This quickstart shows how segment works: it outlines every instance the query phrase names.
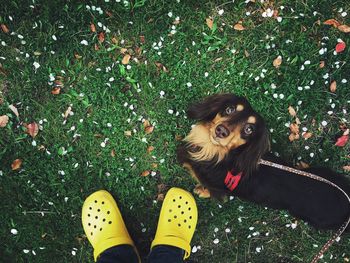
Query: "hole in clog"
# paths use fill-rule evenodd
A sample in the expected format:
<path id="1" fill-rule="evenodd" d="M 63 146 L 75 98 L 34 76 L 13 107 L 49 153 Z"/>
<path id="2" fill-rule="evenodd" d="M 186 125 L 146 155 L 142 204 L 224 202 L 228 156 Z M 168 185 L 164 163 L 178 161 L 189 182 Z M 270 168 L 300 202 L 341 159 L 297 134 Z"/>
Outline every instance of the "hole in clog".
<path id="1" fill-rule="evenodd" d="M 95 230 L 97 227 L 95 224 L 94 226 Z"/>
<path id="2" fill-rule="evenodd" d="M 171 222 L 171 219 L 168 219 L 168 222 Z"/>
<path id="3" fill-rule="evenodd" d="M 88 214 L 88 217 L 90 217 L 90 214 Z"/>
<path id="4" fill-rule="evenodd" d="M 105 220 L 107 219 L 103 218 L 103 222 L 107 221 Z"/>
<path id="5" fill-rule="evenodd" d="M 186 201 L 185 204 L 188 204 L 188 201 Z"/>
<path id="6" fill-rule="evenodd" d="M 107 222 L 110 224 L 112 224 L 112 221 Z"/>
<path id="7" fill-rule="evenodd" d="M 172 212 L 172 209 L 169 209 L 169 212 Z"/>
<path id="8" fill-rule="evenodd" d="M 191 226 L 188 226 L 189 229 L 191 229 Z"/>
<path id="9" fill-rule="evenodd" d="M 92 237 L 93 233 L 93 232 L 90 233 Z"/>
<path id="10" fill-rule="evenodd" d="M 178 208 L 181 208 L 181 205 L 178 205 Z"/>
<path id="11" fill-rule="evenodd" d="M 96 211 L 100 212 L 102 210 L 99 209 Z"/>
<path id="12" fill-rule="evenodd" d="M 107 214 L 110 214 L 110 211 L 107 211 Z"/>
<path id="13" fill-rule="evenodd" d="M 97 200 L 93 201 L 96 203 L 97 203 Z"/>
<path id="14" fill-rule="evenodd" d="M 182 199 L 182 196 L 180 196 L 179 199 Z"/>
<path id="15" fill-rule="evenodd" d="M 190 211 L 191 209 L 189 206 L 188 210 Z"/>
<path id="16" fill-rule="evenodd" d="M 185 223 L 188 221 L 185 219 L 184 222 Z"/>
<path id="17" fill-rule="evenodd" d="M 102 231 L 102 228 L 100 228 L 100 231 Z"/>
<path id="18" fill-rule="evenodd" d="M 95 219 L 98 219 L 98 216 L 95 216 Z"/>
<path id="19" fill-rule="evenodd" d="M 88 226 L 91 226 L 91 223 L 88 223 Z"/>
<path id="20" fill-rule="evenodd" d="M 102 206 L 104 203 L 104 201 L 102 201 Z"/>
<path id="21" fill-rule="evenodd" d="M 173 203 L 174 202 L 177 200 L 173 199 Z"/>
<path id="22" fill-rule="evenodd" d="M 181 227 L 181 224 L 178 224 L 179 227 Z"/>
<path id="23" fill-rule="evenodd" d="M 177 217 L 175 214 L 174 216 L 175 220 Z"/>
<path id="24" fill-rule="evenodd" d="M 181 211 L 181 214 L 184 214 L 184 211 Z"/>
<path id="25" fill-rule="evenodd" d="M 192 219 L 192 216 L 189 216 L 189 219 Z"/>
<path id="26" fill-rule="evenodd" d="M 92 207 L 89 207 L 90 210 L 92 210 Z"/>

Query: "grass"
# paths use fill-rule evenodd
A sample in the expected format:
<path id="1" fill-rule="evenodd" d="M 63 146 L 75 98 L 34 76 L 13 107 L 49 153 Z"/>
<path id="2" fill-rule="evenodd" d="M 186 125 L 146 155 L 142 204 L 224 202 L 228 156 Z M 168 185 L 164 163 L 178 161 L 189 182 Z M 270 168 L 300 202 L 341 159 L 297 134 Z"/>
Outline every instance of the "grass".
<path id="1" fill-rule="evenodd" d="M 89 194 L 98 189 L 106 189 L 114 195 L 122 211 L 130 231 L 142 254 L 146 255 L 155 232 L 161 203 L 156 197 L 174 185 L 191 191 L 195 184 L 176 160 L 175 155 L 178 139 L 188 134 L 191 124 L 184 112 L 189 104 L 211 94 L 222 92 L 231 92 L 245 96 L 266 119 L 271 130 L 272 150 L 294 163 L 301 160 L 312 165 L 324 165 L 344 173 L 341 168 L 349 163 L 349 146 L 334 147 L 335 140 L 349 122 L 349 48 L 337 56 L 332 53 L 339 37 L 349 45 L 348 35 L 322 23 L 332 17 L 345 24 L 350 24 L 349 15 L 342 17 L 342 12 L 350 12 L 350 5 L 345 1 L 266 1 L 253 3 L 216 1 L 124 1 L 120 3 L 110 0 L 84 3 L 77 1 L 7 1 L 0 6 L 0 23 L 8 27 L 9 33 L 0 32 L 0 114 L 10 117 L 7 126 L 0 129 L 0 201 L 2 212 L 0 232 L 2 239 L 0 248 L 3 262 L 92 262 L 92 250 L 83 232 L 80 215 L 82 203 Z M 190 258 L 197 262 L 309 262 L 331 235 L 331 231 L 317 231 L 283 212 L 260 207 L 236 199 L 224 203 L 197 199 L 200 220 L 191 246 L 201 246 Z M 345 235 L 324 256 L 321 262 L 349 262 L 350 236 Z M 289 123 L 296 121 L 288 113 L 288 106 L 294 107 L 301 122 L 300 127 L 312 132 L 313 136 L 307 140 L 288 141 Z M 34 140 L 25 132 L 24 123 L 39 123 L 41 128 Z M 261 13 L 269 7 L 278 10 L 281 22 L 274 18 L 264 18 Z M 152 133 L 146 134 L 142 123 L 143 118 L 148 120 L 156 127 Z M 51 92 L 54 86 L 52 78 L 63 83 L 60 94 L 54 96 Z M 246 30 L 237 32 L 231 27 L 241 19 Z M 23 161 L 20 169 L 12 171 L 11 164 L 16 158 Z M 132 57 L 128 65 L 122 65 L 123 52 L 129 53 Z M 271 64 L 278 55 L 282 56 L 282 65 L 277 69 Z M 338 81 L 336 93 L 328 91 L 332 80 Z M 8 108 L 11 103 L 19 110 L 19 118 Z M 99 44 L 98 33 L 105 32 L 105 41 Z M 206 20 L 211 16 L 214 28 L 207 27 Z M 154 171 L 150 176 L 140 176 L 145 170 Z M 70 106 L 73 115 L 62 117 Z M 90 23 L 95 25 L 97 33 L 91 32 Z M 321 60 L 326 62 L 324 68 L 318 67 Z M 319 51 L 324 47 L 328 49 L 322 56 Z M 146 152 L 149 146 L 155 147 L 151 153 Z M 290 227 L 291 223 L 297 223 L 295 230 Z M 40 67 L 35 69 L 33 62 L 39 63 Z M 15 229 L 19 232 L 13 235 L 10 229 Z M 126 136 L 125 131 L 131 131 L 131 136 Z"/>

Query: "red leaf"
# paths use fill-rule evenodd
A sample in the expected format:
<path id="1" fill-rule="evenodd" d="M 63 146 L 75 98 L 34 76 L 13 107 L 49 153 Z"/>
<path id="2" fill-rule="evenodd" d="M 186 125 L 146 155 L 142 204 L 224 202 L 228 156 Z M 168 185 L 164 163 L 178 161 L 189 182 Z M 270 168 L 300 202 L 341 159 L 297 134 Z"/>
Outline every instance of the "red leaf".
<path id="1" fill-rule="evenodd" d="M 32 123 L 31 123 L 26 126 L 28 134 L 33 138 L 38 134 L 39 128 L 38 124 L 34 122 Z"/>
<path id="2" fill-rule="evenodd" d="M 344 51 L 346 47 L 346 46 L 345 42 L 340 42 L 336 45 L 335 49 L 337 53 L 340 53 Z"/>
<path id="3" fill-rule="evenodd" d="M 343 147 L 345 146 L 349 138 L 349 135 L 342 135 L 342 136 L 338 138 L 336 143 L 335 144 L 336 146 Z"/>

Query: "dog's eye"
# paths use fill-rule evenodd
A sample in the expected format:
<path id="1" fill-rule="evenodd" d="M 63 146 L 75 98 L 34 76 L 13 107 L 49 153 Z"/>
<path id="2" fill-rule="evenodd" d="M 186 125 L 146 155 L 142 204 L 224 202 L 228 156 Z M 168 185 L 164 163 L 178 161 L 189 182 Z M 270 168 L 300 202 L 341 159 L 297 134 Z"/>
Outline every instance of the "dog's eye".
<path id="1" fill-rule="evenodd" d="M 232 106 L 230 106 L 226 108 L 225 111 L 226 114 L 229 115 L 235 112 L 236 110 L 236 108 Z"/>
<path id="2" fill-rule="evenodd" d="M 244 127 L 244 132 L 246 135 L 250 135 L 252 134 L 254 130 L 254 126 L 250 124 L 246 124 Z"/>

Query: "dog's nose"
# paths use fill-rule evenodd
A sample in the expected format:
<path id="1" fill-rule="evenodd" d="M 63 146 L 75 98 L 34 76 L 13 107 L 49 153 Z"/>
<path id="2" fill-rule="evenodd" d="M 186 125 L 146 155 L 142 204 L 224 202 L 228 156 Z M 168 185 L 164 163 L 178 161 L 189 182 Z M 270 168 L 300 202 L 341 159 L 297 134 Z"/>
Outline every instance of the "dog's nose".
<path id="1" fill-rule="evenodd" d="M 215 132 L 216 136 L 220 138 L 224 138 L 228 136 L 230 133 L 228 129 L 224 126 L 222 125 L 218 125 L 215 130 Z"/>

